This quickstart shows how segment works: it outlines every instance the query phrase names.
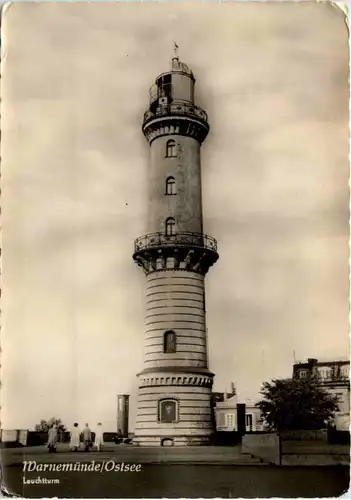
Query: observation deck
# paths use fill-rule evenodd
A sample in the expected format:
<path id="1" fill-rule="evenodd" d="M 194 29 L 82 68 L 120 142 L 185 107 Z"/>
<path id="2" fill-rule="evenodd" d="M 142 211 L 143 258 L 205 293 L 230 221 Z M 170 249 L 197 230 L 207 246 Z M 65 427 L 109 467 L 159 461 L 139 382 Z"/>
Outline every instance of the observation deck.
<path id="1" fill-rule="evenodd" d="M 143 123 L 143 127 L 151 120 L 159 117 L 170 116 L 174 115 L 187 116 L 197 119 L 201 121 L 209 128 L 208 121 L 208 116 L 205 110 L 193 104 L 182 102 L 171 102 L 173 103 L 158 106 L 154 111 L 148 109 L 144 114 Z"/>
<path id="2" fill-rule="evenodd" d="M 217 242 L 213 237 L 200 233 L 186 232 L 176 233 L 172 235 L 167 235 L 161 232 L 145 234 L 135 240 L 133 259 L 140 265 L 144 267 L 147 272 L 164 268 L 163 264 L 158 266 L 157 260 L 161 258 L 165 261 L 169 258 L 173 259 L 173 264 L 174 268 L 184 268 L 193 270 L 197 270 L 202 273 L 206 273 L 209 267 L 213 265 L 218 259 L 217 246 Z"/>
<path id="3" fill-rule="evenodd" d="M 177 233 L 173 235 L 167 235 L 164 233 L 159 232 L 157 233 L 150 233 L 136 239 L 134 245 L 134 252 L 136 253 L 142 250 L 160 247 L 170 246 L 171 247 L 177 246 L 178 247 L 193 247 L 210 250 L 217 252 L 217 242 L 213 237 L 199 233 L 187 232 Z"/>
<path id="4" fill-rule="evenodd" d="M 193 135 L 201 142 L 205 139 L 209 132 L 210 128 L 208 122 L 208 116 L 205 110 L 189 102 L 177 101 L 173 101 L 170 103 L 164 104 L 160 104 L 156 107 L 150 107 L 144 114 L 142 128 L 144 134 L 150 142 L 154 137 L 154 133 L 163 135 L 169 133 L 178 133 L 182 135 Z"/>

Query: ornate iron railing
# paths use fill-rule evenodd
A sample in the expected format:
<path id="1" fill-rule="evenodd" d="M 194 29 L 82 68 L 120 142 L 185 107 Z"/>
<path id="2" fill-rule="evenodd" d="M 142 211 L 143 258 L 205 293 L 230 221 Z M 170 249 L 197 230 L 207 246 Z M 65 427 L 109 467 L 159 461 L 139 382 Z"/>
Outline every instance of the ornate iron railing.
<path id="1" fill-rule="evenodd" d="M 146 123 L 152 119 L 157 118 L 162 116 L 173 115 L 184 115 L 194 117 L 204 122 L 208 123 L 208 117 L 206 111 L 199 107 L 194 105 L 182 102 L 174 102 L 170 104 L 161 105 L 156 108 L 155 113 L 148 109 L 145 113 L 143 123 Z"/>
<path id="2" fill-rule="evenodd" d="M 217 242 L 214 238 L 204 234 L 199 233 L 187 232 L 177 233 L 173 235 L 167 235 L 164 233 L 159 232 L 157 233 L 152 233 L 142 236 L 135 240 L 134 247 L 134 251 L 137 252 L 144 249 L 155 247 L 169 246 L 190 247 L 195 247 L 209 249 L 217 252 Z"/>
<path id="3" fill-rule="evenodd" d="M 322 383 L 327 382 L 325 383 L 334 382 L 340 382 L 349 381 L 349 377 L 347 375 L 339 374 L 334 374 L 325 376 L 318 374 L 317 374 L 316 378 Z"/>

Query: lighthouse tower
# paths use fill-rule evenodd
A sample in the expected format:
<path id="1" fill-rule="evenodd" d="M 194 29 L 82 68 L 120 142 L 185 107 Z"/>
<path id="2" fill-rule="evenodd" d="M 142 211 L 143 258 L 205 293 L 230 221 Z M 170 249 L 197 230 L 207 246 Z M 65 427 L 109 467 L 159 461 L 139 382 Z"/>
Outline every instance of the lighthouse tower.
<path id="1" fill-rule="evenodd" d="M 205 312 L 205 276 L 209 268 L 218 258 L 216 240 L 203 232 L 200 147 L 209 131 L 206 111 L 195 105 L 194 94 L 195 79 L 191 70 L 175 56 L 172 60 L 171 70 L 158 76 L 149 93 L 149 106 L 144 116 L 142 130 L 150 146 L 150 159 L 148 169 L 147 233 L 136 240 L 133 258 L 144 270 L 146 277 L 146 297 L 144 369 L 139 374 L 139 387 L 135 434 L 135 442 L 142 446 L 197 445 L 208 444 L 214 430 L 211 406 L 211 394 L 214 374 L 208 370 L 207 335 Z"/>

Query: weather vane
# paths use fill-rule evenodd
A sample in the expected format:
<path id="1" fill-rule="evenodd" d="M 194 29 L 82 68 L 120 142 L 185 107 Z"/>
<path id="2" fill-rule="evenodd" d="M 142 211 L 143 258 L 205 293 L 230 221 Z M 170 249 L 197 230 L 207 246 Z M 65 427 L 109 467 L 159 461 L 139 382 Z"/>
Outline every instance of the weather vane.
<path id="1" fill-rule="evenodd" d="M 179 47 L 176 42 L 172 42 L 174 43 L 174 51 L 175 57 L 178 57 L 178 49 Z"/>

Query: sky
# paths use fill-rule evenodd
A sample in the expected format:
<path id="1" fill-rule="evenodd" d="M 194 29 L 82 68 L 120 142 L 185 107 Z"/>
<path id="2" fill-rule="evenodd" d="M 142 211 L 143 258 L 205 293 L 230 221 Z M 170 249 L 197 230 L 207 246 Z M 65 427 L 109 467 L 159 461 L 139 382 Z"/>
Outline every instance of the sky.
<path id="1" fill-rule="evenodd" d="M 207 323 L 209 342 L 209 368 L 216 374 L 214 390 L 223 392 L 234 380 L 240 400 L 256 399 L 263 381 L 291 376 L 293 360 L 349 358 L 348 317 L 348 34 L 343 12 L 329 3 L 105 3 L 14 3 L 6 7 L 2 21 L 2 248 L 2 427 L 7 428 L 31 428 L 43 418 L 60 417 L 69 428 L 73 422 L 102 422 L 105 430 L 116 431 L 116 394 L 131 394 L 131 426 L 133 430 L 137 384 L 136 373 L 142 369 L 143 355 L 145 276 L 132 259 L 134 239 L 144 234 L 146 225 L 148 145 L 141 131 L 142 116 L 148 105 L 148 90 L 158 74 L 169 70 L 174 41 L 178 42 L 180 59 L 190 66 L 196 76 L 196 102 L 208 112 L 211 131 L 201 149 L 202 163 L 204 231 L 218 240 L 220 258 L 206 276 Z"/>

